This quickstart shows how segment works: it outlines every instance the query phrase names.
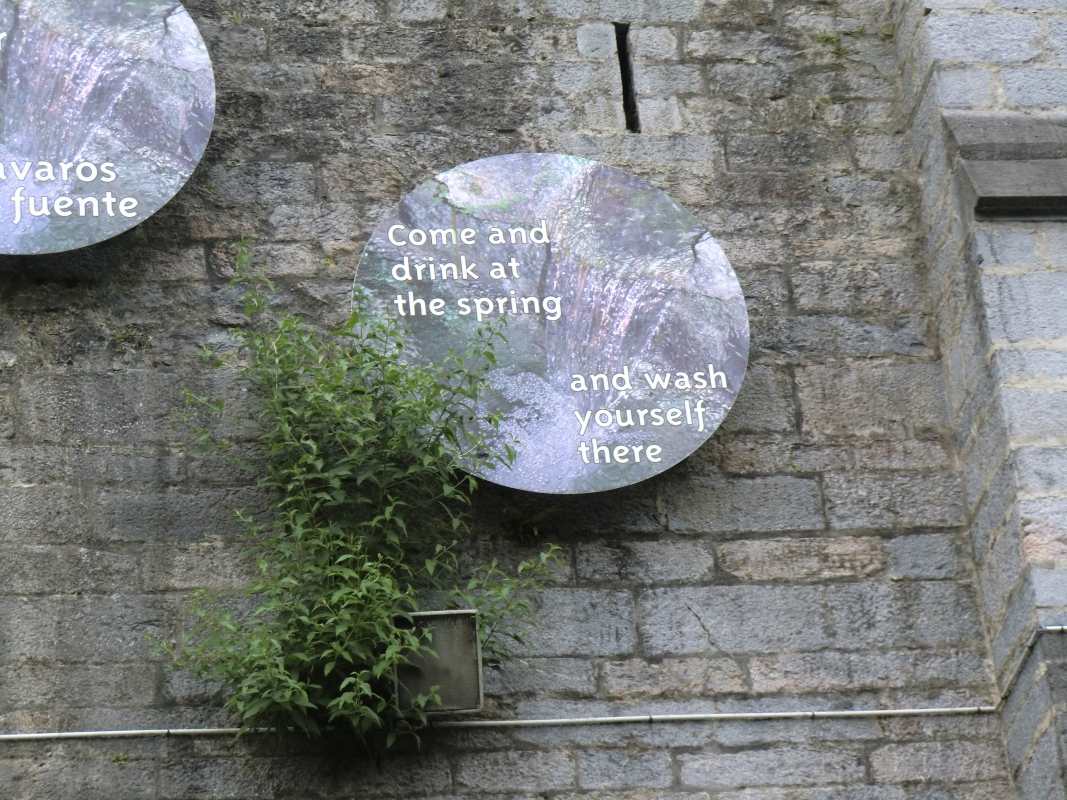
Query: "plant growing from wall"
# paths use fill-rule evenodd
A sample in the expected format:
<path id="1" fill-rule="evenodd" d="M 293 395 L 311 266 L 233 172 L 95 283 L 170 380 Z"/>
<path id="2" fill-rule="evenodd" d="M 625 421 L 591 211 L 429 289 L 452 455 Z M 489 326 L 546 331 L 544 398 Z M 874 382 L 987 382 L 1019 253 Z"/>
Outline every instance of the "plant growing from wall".
<path id="1" fill-rule="evenodd" d="M 410 708 L 398 707 L 393 684 L 394 669 L 414 654 L 433 651 L 426 630 L 412 625 L 410 615 L 427 595 L 480 609 L 488 663 L 502 664 L 533 615 L 526 593 L 543 587 L 557 558 L 554 545 L 509 575 L 495 561 L 458 584 L 455 548 L 468 532 L 468 515 L 476 482 L 460 466 L 507 464 L 512 453 L 492 454 L 480 438 L 468 434 L 463 418 L 478 418 L 477 402 L 501 332 L 485 329 L 467 352 L 430 367 L 404 360 L 404 339 L 394 320 L 370 313 L 362 297 L 344 327 L 330 332 L 288 313 L 274 314 L 269 307 L 270 282 L 252 275 L 246 245 L 238 252 L 236 285 L 245 288 L 245 311 L 253 324 L 231 331 L 238 347 L 227 356 L 209 351 L 214 366 L 234 368 L 252 401 L 244 423 L 261 446 L 260 485 L 271 497 L 267 522 L 239 512 L 257 575 L 243 603 L 198 592 L 190 607 L 192 623 L 175 662 L 220 687 L 226 702 L 245 728 L 272 727 L 321 736 L 326 728 L 349 729 L 369 744 L 390 746 L 400 735 L 424 727 L 434 694 L 416 696 Z M 186 420 L 201 450 L 225 450 L 229 444 L 220 434 L 240 416 L 223 402 L 186 392 Z"/>

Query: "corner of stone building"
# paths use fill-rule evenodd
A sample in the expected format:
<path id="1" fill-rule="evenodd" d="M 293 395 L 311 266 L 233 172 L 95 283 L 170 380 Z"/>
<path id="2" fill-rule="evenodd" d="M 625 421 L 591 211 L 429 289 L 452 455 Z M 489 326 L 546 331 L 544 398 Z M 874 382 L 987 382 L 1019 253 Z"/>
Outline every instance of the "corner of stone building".
<path id="1" fill-rule="evenodd" d="M 932 0 L 905 2 L 896 5 L 898 55 L 904 68 L 912 150 L 923 178 L 922 207 L 931 293 L 934 298 L 956 445 L 962 463 L 966 512 L 985 621 L 998 686 L 1005 686 L 1019 669 L 1017 682 L 1004 702 L 1001 724 L 1013 777 L 1022 800 L 1065 797 L 1067 697 L 1062 682 L 1065 643 L 1057 636 L 1031 637 L 1035 628 L 1067 623 L 1067 222 L 1061 212 L 1035 214 L 1026 196 L 1044 193 L 1031 185 L 1005 186 L 1019 170 L 1062 180 L 1067 143 L 1057 132 L 1067 105 L 1067 5 L 1053 2 Z M 980 214 L 985 195 L 993 197 L 995 212 Z"/>

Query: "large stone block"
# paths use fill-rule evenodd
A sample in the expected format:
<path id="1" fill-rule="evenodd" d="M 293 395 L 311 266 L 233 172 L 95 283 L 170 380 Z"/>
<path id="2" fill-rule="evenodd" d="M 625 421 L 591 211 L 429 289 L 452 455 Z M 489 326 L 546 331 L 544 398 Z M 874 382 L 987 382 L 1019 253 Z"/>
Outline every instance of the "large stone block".
<path id="1" fill-rule="evenodd" d="M 720 569 L 742 580 L 759 581 L 817 582 L 841 578 L 860 579 L 880 573 L 886 567 L 887 557 L 886 545 L 882 540 L 873 538 L 845 537 L 841 538 L 821 538 L 781 539 L 727 542 L 718 546 Z"/>
<path id="2" fill-rule="evenodd" d="M 103 663 L 111 661 L 148 661 L 153 659 L 150 636 L 164 637 L 169 634 L 175 615 L 172 601 L 165 597 L 142 595 L 114 595 L 59 598 L 0 598 L 0 618 L 6 621 L 0 629 L 0 661 L 8 664 L 23 660 Z"/>
<path id="3" fill-rule="evenodd" d="M 1054 496 L 1067 487 L 1067 449 L 1056 447 L 1024 447 L 1016 450 L 1013 456 L 1017 475 L 1018 489 L 1032 496 Z"/>
<path id="4" fill-rule="evenodd" d="M 1010 106 L 1017 108 L 1039 108 L 1058 109 L 1067 104 L 1067 69 L 1052 67 L 1036 67 L 1003 68 L 1001 76 L 1007 100 Z"/>
<path id="5" fill-rule="evenodd" d="M 980 630 L 975 600 L 963 587 L 951 582 L 930 581 L 918 583 L 912 586 L 896 584 L 848 584 L 826 588 L 826 598 L 833 622 L 834 642 L 839 647 L 853 649 L 929 646 L 962 643 L 974 646 L 980 642 Z"/>
<path id="6" fill-rule="evenodd" d="M 1067 392 L 1044 389 L 1032 389 L 1005 387 L 1001 392 L 1001 400 L 1008 422 L 1010 434 L 1013 440 L 1040 439 L 1056 439 L 1067 427 Z"/>
<path id="7" fill-rule="evenodd" d="M 992 104 L 993 99 L 990 72 L 986 69 L 975 67 L 939 68 L 937 76 L 937 98 L 942 108 L 957 109 L 968 109 L 979 108 Z"/>
<path id="8" fill-rule="evenodd" d="M 876 529 L 930 527 L 954 527 L 964 523 L 962 494 L 959 477 L 951 475 L 909 476 L 905 475 L 873 476 L 827 475 L 824 479 L 828 519 L 832 528 L 857 528 Z"/>
<path id="9" fill-rule="evenodd" d="M 50 665 L 22 662 L 4 666 L 5 680 L 0 685 L 0 709 L 38 709 L 52 711 L 62 708 L 94 707 L 125 708 L 154 706 L 158 701 L 159 667 L 153 663 L 135 663 L 98 665 Z"/>
<path id="10" fill-rule="evenodd" d="M 852 468 L 855 463 L 853 449 L 847 445 L 798 442 L 768 442 L 759 440 L 725 438 L 721 441 L 715 440 L 690 459 L 705 456 L 726 473 L 749 475 L 781 473 L 813 473 L 828 470 L 844 470 Z"/>
<path id="11" fill-rule="evenodd" d="M 59 485 L 55 486 L 22 486 L 11 488 L 0 488 L 0 540 L 31 543 L 52 542 L 79 542 L 93 539 L 95 530 L 88 504 L 83 500 L 79 489 Z"/>
<path id="12" fill-rule="evenodd" d="M 241 589 L 249 586 L 257 573 L 251 558 L 243 554 L 248 544 L 241 542 L 235 543 L 213 538 L 193 542 L 177 542 L 164 545 L 155 545 L 145 548 L 141 559 L 144 590 L 149 592 L 203 589 L 218 591 Z"/>
<path id="13" fill-rule="evenodd" d="M 367 796 L 405 798 L 448 793 L 452 786 L 453 769 L 448 760 L 438 754 L 420 753 L 416 755 L 400 754 L 384 758 L 376 765 L 368 759 L 353 759 L 337 781 L 337 787 L 341 793 L 361 797 Z M 306 787 L 301 787 L 300 791 L 307 791 Z"/>
<path id="14" fill-rule="evenodd" d="M 728 658 L 688 658 L 684 659 L 669 658 L 655 663 L 637 659 L 604 663 L 601 668 L 602 683 L 605 694 L 610 698 L 630 700 L 695 696 L 699 697 L 745 691 L 745 673 L 735 660 Z"/>
<path id="15" fill-rule="evenodd" d="M 905 781 L 969 781 L 992 780 L 1002 776 L 1005 770 L 1003 751 L 991 743 L 960 741 L 920 742 L 904 744 L 889 744 L 874 751 L 870 757 L 875 781 L 879 783 L 895 783 Z"/>
<path id="16" fill-rule="evenodd" d="M 656 584 L 676 582 L 698 583 L 710 579 L 714 571 L 715 561 L 712 549 L 704 542 L 668 540 L 623 542 L 616 545 L 605 543 L 578 544 L 576 553 L 577 573 L 580 578 L 599 582 L 610 581 L 631 581 L 644 584 Z"/>
<path id="17" fill-rule="evenodd" d="M 558 752 L 522 751 L 494 753 L 473 753 L 460 756 L 455 768 L 455 780 L 457 787 L 467 790 L 497 792 L 501 791 L 512 792 L 558 790 L 572 787 L 575 782 L 575 762 L 569 754 Z"/>
<path id="18" fill-rule="evenodd" d="M 484 675 L 485 689 L 488 694 L 502 695 L 507 694 L 557 694 L 593 696 L 596 692 L 596 668 L 594 663 L 586 659 L 568 658 L 516 658 L 507 662 L 501 670 L 488 670 Z"/>
<path id="19" fill-rule="evenodd" d="M 576 589 L 551 589 L 537 594 L 537 620 L 530 634 L 530 652 L 539 656 L 560 656 L 579 655 L 610 656 L 630 654 L 635 646 L 635 634 L 632 596 L 625 592 Z"/>
<path id="20" fill-rule="evenodd" d="M 802 745 L 835 747 L 842 743 L 867 742 L 878 739 L 881 734 L 878 723 L 868 719 L 809 719 L 805 720 L 769 720 L 725 722 L 717 726 L 715 741 L 725 747 L 745 747 L 791 743 Z M 830 789 L 808 789 L 816 798 L 820 792 L 834 791 Z"/>
<path id="21" fill-rule="evenodd" d="M 1027 339 L 1044 339 L 1053 340 L 1067 336 L 1067 316 L 1062 312 L 1067 305 L 1067 273 L 1041 273 L 1027 275 L 983 276 L 981 283 L 990 339 L 1016 342 Z"/>
<path id="22" fill-rule="evenodd" d="M 263 29 L 243 24 L 221 24 L 205 20 L 205 22 L 199 26 L 211 53 L 213 60 L 228 63 L 248 60 L 252 61 L 265 60 L 267 53 L 267 35 Z"/>
<path id="23" fill-rule="evenodd" d="M 234 757 L 211 757 L 194 759 L 184 759 L 164 765 L 159 771 L 158 779 L 162 795 L 168 798 L 185 798 L 226 796 L 246 798 L 250 800 L 266 800 L 274 791 L 273 785 L 282 784 L 276 770 L 283 765 L 279 761 Z M 312 765 L 308 764 L 310 774 L 305 784 L 317 784 L 321 787 L 324 781 L 315 775 Z"/>
<path id="24" fill-rule="evenodd" d="M 985 271 L 1002 267 L 1014 267 L 1016 272 L 1043 268 L 1042 257 L 1038 250 L 1039 241 L 1036 232 L 1031 226 L 1005 223 L 977 225 L 969 245 L 969 256 Z M 1009 133 L 1002 133 L 997 125 L 997 130 L 990 134 L 979 133 L 975 135 L 978 140 L 984 141 L 995 138 L 997 134 L 1009 140 L 1015 139 Z"/>
<path id="25" fill-rule="evenodd" d="M 1023 551 L 1030 562 L 1045 562 L 1043 566 L 1057 566 L 1067 560 L 1067 500 L 1055 497 L 1029 499 L 1018 504 L 1023 537 Z"/>
<path id="26" fill-rule="evenodd" d="M 971 686 L 984 690 L 989 685 L 983 657 L 975 652 L 932 653 L 926 650 L 887 651 L 868 653 L 832 652 L 775 655 L 752 658 L 749 663 L 753 691 L 760 693 L 810 693 L 876 691 L 888 688 L 948 687 Z"/>
<path id="27" fill-rule="evenodd" d="M 156 492 L 139 492 L 107 490 L 101 492 L 96 503 L 101 538 L 112 540 L 135 541 L 170 540 L 199 540 L 240 533 L 243 527 L 232 517 L 236 510 L 246 510 L 253 516 L 263 512 L 267 504 L 267 497 L 261 490 L 248 488 L 227 489 L 204 488 L 193 491 L 167 490 Z"/>
<path id="28" fill-rule="evenodd" d="M 991 62 L 1006 64 L 1028 61 L 1038 55 L 1038 38 L 1041 32 L 1039 21 L 1030 17 L 977 14 L 973 15 L 933 14 L 926 21 L 926 31 L 929 38 L 932 56 L 935 60 L 953 62 Z"/>
<path id="29" fill-rule="evenodd" d="M 903 536 L 889 540 L 886 545 L 889 551 L 890 565 L 890 577 L 897 579 L 940 579 L 953 577 L 960 573 L 963 562 L 958 553 L 956 544 L 950 536 L 941 534 L 923 534 L 912 536 Z"/>
<path id="30" fill-rule="evenodd" d="M 837 356 L 869 358 L 899 355 L 924 355 L 930 353 L 927 321 L 920 317 L 901 317 L 885 324 L 867 322 L 845 316 L 800 315 L 778 319 L 766 319 L 752 320 L 753 349 L 781 356 L 815 360 Z"/>
<path id="31" fill-rule="evenodd" d="M 761 432 L 765 431 L 784 432 L 796 430 L 796 413 L 792 380 L 785 370 L 758 364 L 749 367 L 737 399 L 722 425 L 724 431 L 735 432 Z"/>
<path id="32" fill-rule="evenodd" d="M 835 787 L 831 789 L 822 788 L 790 789 L 785 796 L 802 800 L 910 800 L 907 790 L 898 786 L 884 786 L 880 787 L 863 786 L 859 787 Z M 716 795 L 716 800 L 779 800 L 783 796 L 782 790 L 775 788 L 747 788 L 739 790 L 725 791 Z M 998 796 L 990 795 L 982 798 L 968 796 L 968 800 L 998 800 Z"/>
<path id="33" fill-rule="evenodd" d="M 164 370 L 130 370 L 122 372 L 89 373 L 85 372 L 46 372 L 28 375 L 21 379 L 18 395 L 21 422 L 26 436 L 37 442 L 99 443 L 103 444 L 149 442 L 166 443 L 184 436 L 173 429 L 180 419 L 171 409 L 183 407 L 182 390 L 186 389 L 229 401 L 230 408 L 235 414 L 240 414 L 241 392 L 220 373 L 207 377 Z"/>
<path id="34" fill-rule="evenodd" d="M 922 286 L 916 265 L 908 263 L 868 264 L 843 264 L 835 262 L 810 262 L 798 265 L 790 273 L 794 300 L 799 311 L 818 313 L 862 311 L 892 313 L 912 312 L 923 303 Z"/>
<path id="35" fill-rule="evenodd" d="M 1039 608 L 1067 608 L 1067 570 L 1057 569 L 1034 569 L 1031 573 L 1034 588 L 1035 602 Z"/>
<path id="36" fill-rule="evenodd" d="M 825 751 L 807 747 L 794 747 L 786 749 L 749 750 L 736 753 L 685 755 L 679 757 L 681 781 L 684 786 L 696 788 L 720 789 L 746 786 L 799 786 L 825 784 L 854 784 L 864 780 L 864 768 L 860 752 L 838 747 L 833 751 Z"/>
<path id="37" fill-rule="evenodd" d="M 689 36 L 685 46 L 686 55 L 691 59 L 716 63 L 756 62 L 773 64 L 780 59 L 794 55 L 795 47 L 789 41 L 761 31 L 712 29 L 692 31 Z"/>
<path id="38" fill-rule="evenodd" d="M 825 526 L 818 483 L 814 479 L 781 476 L 749 479 L 691 478 L 685 484 L 669 483 L 664 486 L 664 496 L 671 531 L 680 533 L 753 532 L 821 529 Z"/>
<path id="39" fill-rule="evenodd" d="M 150 800 L 156 797 L 156 778 L 158 766 L 153 760 L 131 759 L 120 764 L 102 757 L 98 760 L 68 761 L 61 755 L 53 759 L 0 759 L 0 781 L 5 787 L 5 796 L 11 800 L 35 800 L 46 797 L 78 798 L 82 800 L 114 800 L 117 786 L 121 792 L 121 800 Z M 120 755 L 122 751 L 113 746 L 116 751 L 112 756 Z"/>
<path id="40" fill-rule="evenodd" d="M 711 586 L 696 588 L 650 590 L 640 597 L 640 633 L 647 655 L 713 654 L 717 655 L 819 649 L 830 645 L 833 639 L 824 626 L 826 610 L 823 589 L 817 587 Z"/>
<path id="41" fill-rule="evenodd" d="M 1050 727 L 1041 737 L 1018 777 L 1016 785 L 1021 800 L 1036 800 L 1040 798 L 1055 798 L 1063 794 L 1062 781 L 1062 760 L 1058 750 L 1056 727 Z"/>
<path id="42" fill-rule="evenodd" d="M 602 23 L 590 23 L 579 26 L 576 32 L 578 53 L 584 57 L 608 59 L 615 56 L 617 51 L 617 42 L 616 31 L 613 25 Z"/>
<path id="43" fill-rule="evenodd" d="M 662 26 L 647 26 L 631 28 L 629 36 L 630 43 L 635 61 L 679 61 L 678 44 L 678 36 L 673 28 Z"/>
<path id="44" fill-rule="evenodd" d="M 449 9 L 449 4 L 444 0 L 390 0 L 390 9 L 394 18 L 402 22 L 428 22 L 441 20 L 445 18 Z"/>
<path id="45" fill-rule="evenodd" d="M 796 378 L 803 417 L 803 430 L 810 435 L 824 437 L 851 435 L 879 437 L 892 436 L 913 436 L 915 432 L 939 430 L 945 418 L 945 404 L 940 388 L 942 382 L 940 365 L 932 362 L 898 363 L 858 363 L 844 366 L 811 366 L 798 368 Z"/>
<path id="46" fill-rule="evenodd" d="M 640 96 L 661 96 L 701 92 L 703 87 L 700 69 L 690 66 L 660 66 L 636 66 L 634 73 L 635 89 Z"/>
<path id="47" fill-rule="evenodd" d="M 309 163 L 280 163 L 269 161 L 259 161 L 245 164 L 238 171 L 220 164 L 208 166 L 208 174 L 213 190 L 213 202 L 223 208 L 254 204 L 262 204 L 273 207 L 289 204 L 296 198 L 312 198 L 316 197 L 314 165 Z"/>
<path id="48" fill-rule="evenodd" d="M 731 137 L 727 157 L 730 169 L 738 171 L 756 169 L 767 169 L 788 170 L 800 168 L 829 170 L 842 173 L 850 168 L 850 159 L 843 141 L 826 135 L 803 133 L 785 134 L 739 134 Z"/>
<path id="49" fill-rule="evenodd" d="M 1013 770 L 1018 770 L 1029 751 L 1039 737 L 1054 706 L 1054 702 L 1048 682 L 1039 678 L 1028 686 L 1028 690 L 1011 710 L 1010 717 L 1005 713 L 1005 723 L 1006 731 L 1005 742 L 1009 764 Z"/>
<path id="50" fill-rule="evenodd" d="M 579 776 L 578 785 L 584 789 L 602 790 L 635 787 L 650 789 L 670 787 L 673 781 L 673 768 L 670 753 L 652 753 L 645 755 L 632 755 L 623 750 L 601 750 L 588 752 L 578 752 L 577 759 Z"/>
<path id="51" fill-rule="evenodd" d="M 17 594 L 26 595 L 45 594 L 102 593 L 106 594 L 136 591 L 139 585 L 137 554 L 82 547 L 19 544 L 21 545 L 0 545 L 0 594 Z"/>
<path id="52" fill-rule="evenodd" d="M 516 741 L 541 747 L 564 748 L 585 747 L 629 747 L 637 751 L 649 749 L 658 750 L 679 747 L 702 747 L 714 742 L 713 729 L 708 725 L 681 723 L 662 723 L 650 724 L 646 722 L 609 725 L 554 726 L 520 729 L 514 733 Z M 598 701 L 524 701 L 518 705 L 517 711 L 520 718 L 573 718 L 651 714 L 671 714 L 696 713 L 715 710 L 715 704 L 708 700 L 688 698 L 681 700 L 658 700 L 636 703 L 625 703 Z"/>

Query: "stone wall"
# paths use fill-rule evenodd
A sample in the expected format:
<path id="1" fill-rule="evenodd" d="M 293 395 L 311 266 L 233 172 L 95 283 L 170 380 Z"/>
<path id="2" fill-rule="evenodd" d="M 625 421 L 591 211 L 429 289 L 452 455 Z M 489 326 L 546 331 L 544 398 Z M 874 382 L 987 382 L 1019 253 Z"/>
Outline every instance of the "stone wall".
<path id="1" fill-rule="evenodd" d="M 282 304 L 325 319 L 340 316 L 360 248 L 382 211 L 433 173 L 477 157 L 528 149 L 593 157 L 645 177 L 697 213 L 725 249 L 747 294 L 753 331 L 753 360 L 738 404 L 711 443 L 669 474 L 623 491 L 559 501 L 559 520 L 544 536 L 566 547 L 561 584 L 543 595 L 532 649 L 504 675 L 490 676 L 490 715 L 535 717 L 707 711 L 986 705 L 1037 615 L 1005 517 L 1029 507 L 1006 500 L 986 548 L 971 545 L 983 511 L 973 486 L 989 487 L 1011 448 L 1001 436 L 963 430 L 964 407 L 990 362 L 948 298 L 949 272 L 974 275 L 963 255 L 1030 240 L 1044 261 L 996 256 L 1053 275 L 1049 227 L 990 227 L 973 243 L 949 183 L 951 144 L 922 146 L 937 122 L 938 87 L 981 87 L 978 67 L 957 65 L 936 80 L 921 4 L 890 10 L 874 0 L 808 3 L 767 0 L 201 0 L 187 4 L 216 58 L 220 117 L 206 160 L 185 191 L 154 220 L 113 242 L 59 257 L 0 260 L 0 726 L 6 731 L 181 727 L 226 724 L 201 686 L 169 671 L 145 634 L 180 635 L 181 598 L 194 587 L 233 589 L 244 578 L 228 512 L 261 499 L 224 463 L 192 455 L 171 426 L 181 387 L 228 392 L 225 380 L 204 373 L 196 350 L 241 320 L 227 281 L 236 240 L 252 235 L 256 260 L 278 279 Z M 419 752 L 401 752 L 381 764 L 250 737 L 0 744 L 0 796 L 16 798 L 570 797 L 695 800 L 1000 800 L 1014 797 L 1020 755 L 991 716 L 584 727 L 432 733 Z M 491 487 L 483 492 L 471 557 L 523 555 L 501 527 L 501 505 L 531 501 Z M 629 22 L 642 133 L 625 132 L 613 22 Z M 959 360 L 979 365 L 963 382 L 952 376 Z M 937 154 L 917 171 L 912 151 Z M 1025 595 L 1009 628 L 1003 611 Z M 1026 21 L 1047 14 L 997 11 Z M 1047 499 L 1018 494 L 1035 508 Z"/>
<path id="2" fill-rule="evenodd" d="M 1015 163 L 1029 158 L 1055 172 L 1058 163 L 1046 160 L 1067 154 L 1061 142 L 1041 150 L 1043 136 L 1033 136 L 1034 125 L 1049 123 L 1053 131 L 1064 119 L 1053 114 L 1067 106 L 1067 72 L 1063 44 L 1067 29 L 1067 8 L 1061 3 L 995 2 L 903 3 L 897 41 L 904 69 L 906 102 L 912 111 L 911 143 L 924 176 L 922 207 L 927 227 L 926 260 L 932 267 L 930 287 L 945 361 L 951 425 L 963 468 L 965 505 L 983 608 L 999 685 L 1006 686 L 1036 625 L 1063 625 L 1067 600 L 1067 477 L 1064 427 L 1067 325 L 1067 280 L 1063 222 L 1017 222 L 975 218 L 975 191 L 962 161 L 980 151 L 970 139 L 1001 140 L 978 157 Z M 1063 642 L 1042 638 L 1005 706 L 1003 718 L 1010 765 L 1023 799 L 1063 796 L 1061 724 Z"/>

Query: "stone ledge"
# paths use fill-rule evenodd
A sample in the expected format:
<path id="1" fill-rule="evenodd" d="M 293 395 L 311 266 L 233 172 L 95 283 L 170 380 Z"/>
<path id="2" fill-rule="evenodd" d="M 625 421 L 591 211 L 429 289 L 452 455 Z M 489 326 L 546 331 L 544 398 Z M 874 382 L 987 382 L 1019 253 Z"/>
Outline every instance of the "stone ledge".
<path id="1" fill-rule="evenodd" d="M 945 111 L 942 116 L 953 137 L 962 159 L 986 161 L 990 160 L 1009 161 L 1047 159 L 1061 159 L 1067 156 L 1067 114 L 1031 114 L 1019 112 Z"/>
<path id="2" fill-rule="evenodd" d="M 1067 114 L 1028 114 L 1017 112 L 955 112 L 943 112 L 943 119 L 953 138 L 960 160 L 960 167 L 970 191 L 978 219 L 1067 219 Z"/>

